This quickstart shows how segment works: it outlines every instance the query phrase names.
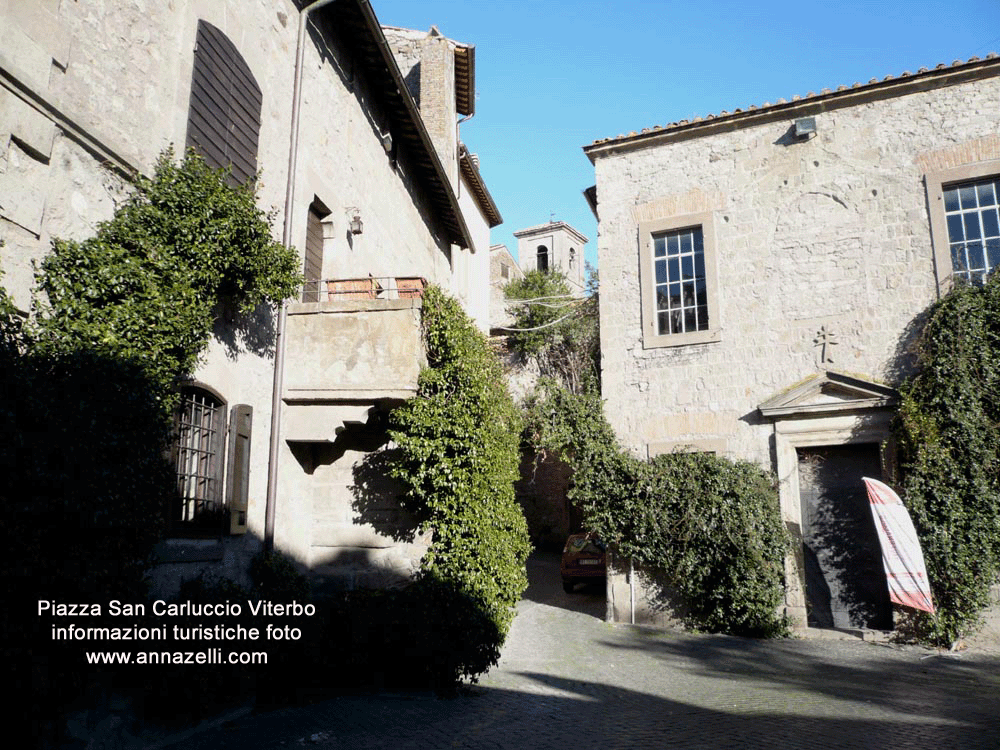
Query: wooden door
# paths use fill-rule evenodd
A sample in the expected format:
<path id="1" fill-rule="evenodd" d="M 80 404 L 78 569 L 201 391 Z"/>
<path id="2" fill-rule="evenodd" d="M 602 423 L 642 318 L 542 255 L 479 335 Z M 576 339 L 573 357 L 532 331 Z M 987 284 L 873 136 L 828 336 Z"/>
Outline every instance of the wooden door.
<path id="1" fill-rule="evenodd" d="M 881 556 L 881 552 L 862 477 L 881 478 L 881 468 L 878 444 L 851 444 L 847 445 L 798 449 L 798 462 L 808 623 L 810 627 L 892 629 L 892 613 Z"/>

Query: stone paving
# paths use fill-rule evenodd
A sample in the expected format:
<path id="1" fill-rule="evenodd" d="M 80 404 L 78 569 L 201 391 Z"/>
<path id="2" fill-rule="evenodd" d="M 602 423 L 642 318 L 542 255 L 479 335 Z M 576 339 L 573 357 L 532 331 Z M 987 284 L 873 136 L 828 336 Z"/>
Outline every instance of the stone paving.
<path id="1" fill-rule="evenodd" d="M 553 748 L 557 747 L 644 748 L 796 748 L 999 749 L 1000 745 L 1000 654 L 947 653 L 851 640 L 810 640 L 756 641 L 716 636 L 697 636 L 605 624 L 603 589 L 593 586 L 568 595 L 561 591 L 556 557 L 535 557 L 530 564 L 531 586 L 521 604 L 499 666 L 455 699 L 439 699 L 426 694 L 333 699 L 317 705 L 241 718 L 171 745 L 191 749 L 309 747 L 332 748 Z"/>

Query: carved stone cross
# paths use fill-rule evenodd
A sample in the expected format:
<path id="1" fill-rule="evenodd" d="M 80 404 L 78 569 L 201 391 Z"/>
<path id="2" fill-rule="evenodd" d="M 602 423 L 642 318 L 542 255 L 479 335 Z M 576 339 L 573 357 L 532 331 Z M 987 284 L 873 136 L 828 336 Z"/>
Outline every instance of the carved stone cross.
<path id="1" fill-rule="evenodd" d="M 814 344 L 820 348 L 819 360 L 820 364 L 833 362 L 832 352 L 830 347 L 838 345 L 840 343 L 836 340 L 837 334 L 831 331 L 828 331 L 824 325 L 819 330 L 814 340 Z"/>

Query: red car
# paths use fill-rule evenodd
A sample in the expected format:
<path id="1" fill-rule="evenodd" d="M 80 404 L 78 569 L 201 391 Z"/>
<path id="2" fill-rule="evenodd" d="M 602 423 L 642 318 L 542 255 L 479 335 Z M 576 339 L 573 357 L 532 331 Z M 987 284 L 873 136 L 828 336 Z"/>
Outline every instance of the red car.
<path id="1" fill-rule="evenodd" d="M 607 567 L 606 547 L 593 532 L 573 534 L 569 536 L 563 550 L 561 565 L 561 573 L 564 591 L 568 594 L 572 592 L 576 583 L 590 581 L 606 577 Z"/>

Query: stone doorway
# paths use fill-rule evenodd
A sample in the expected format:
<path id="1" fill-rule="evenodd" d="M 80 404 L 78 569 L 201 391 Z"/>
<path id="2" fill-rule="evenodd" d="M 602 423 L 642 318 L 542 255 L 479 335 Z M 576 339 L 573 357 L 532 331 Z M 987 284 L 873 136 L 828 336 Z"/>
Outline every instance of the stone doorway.
<path id="1" fill-rule="evenodd" d="M 882 476 L 879 446 L 873 442 L 832 446 L 802 447 L 797 448 L 804 576 L 807 622 L 810 627 L 848 629 L 858 628 L 888 630 L 892 628 L 892 611 L 882 563 L 880 547 L 862 478 L 866 476 L 877 478 Z"/>

